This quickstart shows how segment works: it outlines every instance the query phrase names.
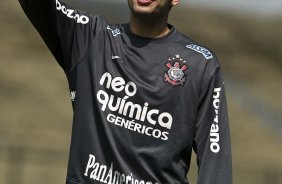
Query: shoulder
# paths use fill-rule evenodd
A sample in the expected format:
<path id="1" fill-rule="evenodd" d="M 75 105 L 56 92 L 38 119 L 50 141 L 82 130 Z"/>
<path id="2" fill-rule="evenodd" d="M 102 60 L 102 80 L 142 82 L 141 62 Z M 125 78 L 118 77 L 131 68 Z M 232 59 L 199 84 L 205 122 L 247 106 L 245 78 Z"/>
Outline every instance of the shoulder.
<path id="1" fill-rule="evenodd" d="M 198 70 L 202 71 L 208 68 L 208 70 L 216 70 L 220 65 L 218 58 L 215 52 L 210 48 L 204 44 L 198 43 L 200 42 L 195 41 L 188 36 L 181 33 L 177 32 L 177 36 L 175 40 L 175 41 L 177 45 L 181 45 L 182 49 L 182 53 L 186 55 L 190 59 L 190 63 Z"/>
<path id="2" fill-rule="evenodd" d="M 191 51 L 192 53 L 196 55 L 201 55 L 208 63 L 208 61 L 213 59 L 216 58 L 216 55 L 214 51 L 208 47 L 203 44 L 201 44 L 195 41 L 189 37 L 181 33 L 178 33 L 180 40 L 184 44 L 186 49 L 189 49 L 186 51 Z"/>

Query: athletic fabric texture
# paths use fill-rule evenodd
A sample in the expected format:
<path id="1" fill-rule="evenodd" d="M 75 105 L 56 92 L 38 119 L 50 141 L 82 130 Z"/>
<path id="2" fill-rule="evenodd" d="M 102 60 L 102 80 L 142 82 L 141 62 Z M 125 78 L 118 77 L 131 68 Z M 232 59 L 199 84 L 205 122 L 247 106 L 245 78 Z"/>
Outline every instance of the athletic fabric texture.
<path id="1" fill-rule="evenodd" d="M 171 30 L 169 34 L 159 38 L 146 38 L 133 34 L 129 28 L 129 23 L 112 25 L 104 18 L 74 8 L 59 0 L 19 0 L 24 11 L 64 71 L 68 80 L 74 114 L 73 118 L 72 133 L 66 182 L 68 184 L 98 184 L 102 183 L 115 184 L 188 184 L 187 175 L 190 164 L 192 149 L 197 154 L 198 174 L 197 184 L 232 184 L 232 169 L 230 137 L 227 108 L 223 79 L 219 63 L 215 53 L 178 32 L 173 26 L 169 24 Z"/>

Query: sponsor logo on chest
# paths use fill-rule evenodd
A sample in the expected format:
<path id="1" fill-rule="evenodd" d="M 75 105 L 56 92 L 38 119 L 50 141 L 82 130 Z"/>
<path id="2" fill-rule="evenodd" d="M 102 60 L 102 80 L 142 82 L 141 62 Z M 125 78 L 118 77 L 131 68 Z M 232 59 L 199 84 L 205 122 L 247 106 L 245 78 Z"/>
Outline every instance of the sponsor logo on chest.
<path id="1" fill-rule="evenodd" d="M 163 140 L 167 140 L 169 132 L 168 131 L 172 128 L 173 118 L 171 114 L 167 112 L 161 112 L 159 109 L 151 108 L 148 102 L 144 102 L 144 104 L 138 104 L 133 101 L 138 89 L 135 83 L 131 81 L 126 82 L 122 77 L 113 77 L 110 73 L 106 72 L 102 76 L 100 80 L 100 85 L 105 86 L 105 88 L 110 89 L 116 93 L 125 93 L 125 97 L 119 97 L 114 94 L 110 94 L 104 90 L 99 90 L 97 93 L 97 99 L 101 106 L 101 110 L 104 111 L 108 110 L 111 111 L 106 118 L 108 122 L 135 132 Z"/>

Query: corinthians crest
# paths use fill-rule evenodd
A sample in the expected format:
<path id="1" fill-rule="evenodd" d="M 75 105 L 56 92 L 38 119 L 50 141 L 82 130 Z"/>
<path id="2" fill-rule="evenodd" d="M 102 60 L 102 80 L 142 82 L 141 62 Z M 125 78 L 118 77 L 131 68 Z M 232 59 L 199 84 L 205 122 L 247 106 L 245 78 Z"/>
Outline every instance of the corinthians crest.
<path id="1" fill-rule="evenodd" d="M 165 81 L 170 83 L 173 87 L 180 85 L 182 85 L 183 86 L 185 82 L 185 76 L 184 71 L 188 69 L 187 65 L 183 64 L 181 67 L 180 62 L 185 62 L 183 63 L 187 62 L 182 60 L 179 55 L 174 55 L 176 56 L 171 59 L 171 58 L 168 60 L 169 62 L 165 64 L 168 69 L 168 70 L 164 75 Z"/>

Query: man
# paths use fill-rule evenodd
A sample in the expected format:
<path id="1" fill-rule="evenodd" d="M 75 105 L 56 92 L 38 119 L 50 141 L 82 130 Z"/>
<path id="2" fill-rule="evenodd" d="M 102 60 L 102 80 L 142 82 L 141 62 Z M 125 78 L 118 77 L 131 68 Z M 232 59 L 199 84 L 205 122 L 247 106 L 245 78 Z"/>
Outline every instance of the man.
<path id="1" fill-rule="evenodd" d="M 67 76 L 74 113 L 72 134 L 66 184 L 94 184 L 98 183 L 117 184 L 188 184 L 186 176 L 189 169 L 192 149 L 197 153 L 198 174 L 197 184 L 231 184 L 232 180 L 230 136 L 224 87 L 220 67 L 215 54 L 192 40 L 176 31 L 174 27 L 167 22 L 171 7 L 178 5 L 180 0 L 128 0 L 131 13 L 129 23 L 125 24 L 110 25 L 104 18 L 74 9 L 60 0 L 19 0 L 23 9 L 28 17 L 40 34 Z"/>

